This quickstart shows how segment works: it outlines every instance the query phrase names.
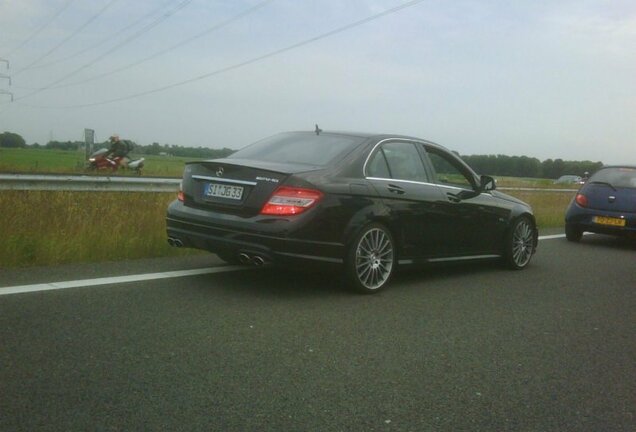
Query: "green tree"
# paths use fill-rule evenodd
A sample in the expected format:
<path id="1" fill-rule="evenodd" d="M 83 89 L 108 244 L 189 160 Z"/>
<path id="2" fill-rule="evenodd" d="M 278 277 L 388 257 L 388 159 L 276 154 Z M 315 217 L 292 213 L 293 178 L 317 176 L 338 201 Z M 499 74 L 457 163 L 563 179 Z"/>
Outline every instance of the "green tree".
<path id="1" fill-rule="evenodd" d="M 478 173 L 499 176 L 504 176 L 538 178 L 540 177 L 555 179 L 565 174 L 578 175 L 583 176 L 585 172 L 593 173 L 603 166 L 603 162 L 579 161 L 565 161 L 561 159 L 552 160 L 548 159 L 542 162 L 538 159 L 525 156 L 509 156 L 508 155 L 478 155 L 462 156 L 462 159 L 466 162 Z"/>
<path id="2" fill-rule="evenodd" d="M 13 133 L 9 132 L 5 132 L 0 135 L 0 147 L 13 148 L 22 148 L 26 147 L 26 143 L 22 136 L 18 134 Z"/>
<path id="3" fill-rule="evenodd" d="M 553 171 L 554 173 L 554 161 L 551 159 L 545 159 L 541 164 L 541 176 L 544 178 L 554 178 Z"/>
<path id="4" fill-rule="evenodd" d="M 569 174 L 566 171 L 566 165 L 565 163 L 562 159 L 558 158 L 554 160 L 553 165 L 553 173 L 552 177 L 556 179 L 557 178 L 563 175 Z"/>
<path id="5" fill-rule="evenodd" d="M 520 177 L 526 177 L 535 178 L 540 176 L 541 163 L 538 159 L 525 156 L 520 156 L 516 161 L 515 176 Z"/>

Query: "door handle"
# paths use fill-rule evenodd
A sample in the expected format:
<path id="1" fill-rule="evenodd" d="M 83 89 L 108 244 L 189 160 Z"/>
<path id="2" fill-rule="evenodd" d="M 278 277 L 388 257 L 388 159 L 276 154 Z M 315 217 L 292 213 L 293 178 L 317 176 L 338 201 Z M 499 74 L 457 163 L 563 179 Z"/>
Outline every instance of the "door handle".
<path id="1" fill-rule="evenodd" d="M 454 203 L 458 203 L 461 202 L 461 198 L 456 194 L 455 194 L 448 192 L 447 195 L 448 200 Z"/>
<path id="2" fill-rule="evenodd" d="M 405 191 L 400 187 L 395 185 L 389 184 L 387 187 L 387 188 L 391 193 L 395 193 L 400 195 L 405 193 Z"/>

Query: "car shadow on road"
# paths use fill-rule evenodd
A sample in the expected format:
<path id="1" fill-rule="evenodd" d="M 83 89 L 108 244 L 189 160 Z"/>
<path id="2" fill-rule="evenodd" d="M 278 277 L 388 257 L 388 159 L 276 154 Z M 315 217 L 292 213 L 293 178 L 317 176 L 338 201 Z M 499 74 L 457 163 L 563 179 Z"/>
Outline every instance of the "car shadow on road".
<path id="1" fill-rule="evenodd" d="M 607 248 L 623 250 L 636 250 L 636 236 L 630 237 L 632 238 L 597 234 L 583 236 L 578 245 L 582 246 L 602 248 Z"/>
<path id="2" fill-rule="evenodd" d="M 259 269 L 249 268 L 243 270 L 206 276 L 210 279 L 210 285 L 216 293 L 220 291 L 234 296 L 295 298 L 310 297 L 380 297 L 390 295 L 394 293 L 405 293 L 415 290 L 421 290 L 432 283 L 445 281 L 450 283 L 454 280 L 460 279 L 466 281 L 479 274 L 491 272 L 505 271 L 497 260 L 412 266 L 404 267 L 395 273 L 392 280 L 388 286 L 380 292 L 371 296 L 361 294 L 350 288 L 342 274 L 342 270 L 331 268 L 307 271 L 293 270 L 273 266 Z"/>
<path id="3" fill-rule="evenodd" d="M 347 290 L 344 281 L 337 272 L 329 271 L 325 272 L 293 270 L 272 266 L 264 268 L 257 268 L 247 267 L 243 270 L 207 276 L 213 281 L 214 291 L 221 290 L 235 295 L 281 297 L 318 296 L 347 296 L 356 294 Z"/>

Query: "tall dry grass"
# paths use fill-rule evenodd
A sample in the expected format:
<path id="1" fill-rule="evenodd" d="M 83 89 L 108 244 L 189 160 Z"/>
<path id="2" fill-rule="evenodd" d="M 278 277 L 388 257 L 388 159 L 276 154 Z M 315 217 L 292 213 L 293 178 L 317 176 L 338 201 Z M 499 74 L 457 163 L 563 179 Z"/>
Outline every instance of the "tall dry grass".
<path id="1" fill-rule="evenodd" d="M 550 228 L 563 227 L 565 214 L 568 205 L 575 195 L 575 192 L 557 192 L 543 191 L 539 192 L 521 191 L 504 191 L 509 195 L 513 196 L 531 205 L 533 209 L 539 228 Z"/>
<path id="2" fill-rule="evenodd" d="M 1 191 L 0 196 L 0 268 L 48 265 L 77 262 L 92 262 L 175 255 L 185 253 L 167 246 L 165 230 L 165 214 L 167 206 L 176 196 L 172 193 L 61 192 L 55 191 Z"/>
<path id="3" fill-rule="evenodd" d="M 165 215 L 167 206 L 174 199 L 175 193 L 70 192 L 50 191 L 1 191 L 0 197 L 0 268 L 9 268 L 81 262 L 93 262 L 179 255 L 199 252 L 172 248 L 167 245 L 165 230 Z M 566 208 L 574 193 L 512 191 L 508 193 L 527 202 L 532 205 L 540 228 L 562 227 Z"/>

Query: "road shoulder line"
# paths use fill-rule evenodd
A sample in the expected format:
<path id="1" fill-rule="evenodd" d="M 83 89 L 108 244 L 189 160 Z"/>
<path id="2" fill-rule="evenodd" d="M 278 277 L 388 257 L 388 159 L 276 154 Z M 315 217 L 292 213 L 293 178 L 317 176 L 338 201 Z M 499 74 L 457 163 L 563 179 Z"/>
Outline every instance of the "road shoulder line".
<path id="1" fill-rule="evenodd" d="M 105 285 L 143 281 L 172 278 L 191 276 L 215 273 L 221 273 L 240 270 L 247 270 L 252 268 L 241 266 L 222 266 L 216 267 L 157 273 L 138 274 L 125 276 L 108 277 L 91 279 L 34 284 L 4 287 L 0 287 L 0 296 L 14 294 L 65 289 L 83 287 L 91 287 Z M 539 236 L 539 240 L 549 240 L 553 239 L 564 238 L 564 234 Z"/>
<path id="2" fill-rule="evenodd" d="M 200 275 L 204 274 L 219 273 L 250 269 L 242 266 L 224 266 L 220 267 L 215 267 L 199 269 L 166 272 L 160 273 L 152 273 L 90 279 L 36 284 L 5 287 L 0 288 L 0 296 L 4 295 L 43 291 L 64 289 L 82 287 L 88 287 L 113 284 L 133 282 L 180 277 Z"/>

